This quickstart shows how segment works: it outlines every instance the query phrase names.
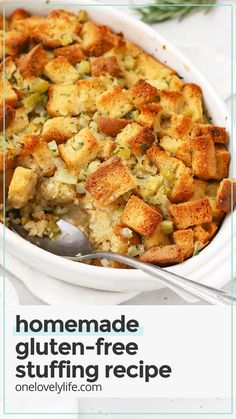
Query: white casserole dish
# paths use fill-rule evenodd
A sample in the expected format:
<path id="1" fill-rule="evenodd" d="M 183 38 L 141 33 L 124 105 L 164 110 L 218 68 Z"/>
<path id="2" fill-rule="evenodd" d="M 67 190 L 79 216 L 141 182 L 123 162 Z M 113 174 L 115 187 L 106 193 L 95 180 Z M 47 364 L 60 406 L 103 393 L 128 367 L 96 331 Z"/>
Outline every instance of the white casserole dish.
<path id="1" fill-rule="evenodd" d="M 111 7 L 102 5 L 86 6 L 78 6 L 75 1 L 71 1 L 75 6 L 63 6 L 63 9 L 74 11 L 81 9 L 87 10 L 90 16 L 95 22 L 106 24 L 112 28 L 114 32 L 123 32 L 125 37 L 141 46 L 145 51 L 155 56 L 160 60 L 173 68 L 188 82 L 198 83 L 202 89 L 206 107 L 213 120 L 214 124 L 226 127 L 232 139 L 231 118 L 224 103 L 218 96 L 212 86 L 199 72 L 186 57 L 165 39 L 150 27 L 139 21 Z M 72 262 L 47 252 L 31 244 L 6 228 L 5 230 L 6 268 L 7 270 L 7 256 L 8 252 L 30 266 L 46 274 L 77 285 L 100 289 L 115 291 L 147 290 L 163 288 L 164 284 L 152 281 L 148 275 L 136 270 L 103 268 Z M 232 278 L 233 261 L 232 261 L 234 250 L 232 245 L 233 235 L 233 217 L 235 220 L 235 210 L 233 215 L 227 215 L 218 233 L 211 243 L 197 256 L 193 257 L 181 264 L 166 268 L 171 271 L 214 287 L 221 287 Z M 34 14 L 46 14 L 52 8 L 60 7 L 60 3 L 52 0 L 47 6 L 31 6 L 27 4 L 23 7 Z M 0 236 L 3 244 L 4 233 L 2 224 L 0 224 Z M 7 8 L 8 15 L 17 7 L 11 7 L 9 2 Z M 235 153 L 235 148 L 231 147 L 231 153 Z M 231 177 L 233 172 L 231 167 Z"/>

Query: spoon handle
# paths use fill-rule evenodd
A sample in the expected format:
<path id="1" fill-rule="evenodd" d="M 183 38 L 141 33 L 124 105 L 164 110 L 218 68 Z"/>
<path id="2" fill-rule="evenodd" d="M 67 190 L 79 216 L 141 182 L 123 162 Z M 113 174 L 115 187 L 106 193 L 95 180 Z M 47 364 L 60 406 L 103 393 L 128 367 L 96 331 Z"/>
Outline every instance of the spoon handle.
<path id="1" fill-rule="evenodd" d="M 170 285 L 176 286 L 186 291 L 195 296 L 197 296 L 204 300 L 213 304 L 218 304 L 222 305 L 229 304 L 236 304 L 236 297 L 225 291 L 218 289 L 213 288 L 186 278 L 163 269 L 160 267 L 144 262 L 142 262 L 130 257 L 121 255 L 117 253 L 107 252 L 95 252 L 90 254 L 66 258 L 74 261 L 81 262 L 90 259 L 104 258 L 113 260 L 124 263 L 140 270 L 151 276 L 154 279 L 160 281 L 160 280 Z"/>

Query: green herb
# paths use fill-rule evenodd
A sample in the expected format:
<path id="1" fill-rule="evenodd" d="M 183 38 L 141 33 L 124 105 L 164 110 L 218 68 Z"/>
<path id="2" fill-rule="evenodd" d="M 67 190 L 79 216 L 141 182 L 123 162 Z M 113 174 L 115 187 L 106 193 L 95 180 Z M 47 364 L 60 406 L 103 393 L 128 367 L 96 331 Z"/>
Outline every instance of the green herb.
<path id="1" fill-rule="evenodd" d="M 89 167 L 89 163 L 85 165 L 83 169 L 86 174 L 87 172 Z"/>
<path id="2" fill-rule="evenodd" d="M 71 95 L 67 93 L 63 93 L 65 94 L 62 94 L 62 96 L 67 96 L 67 97 Z"/>
<path id="3" fill-rule="evenodd" d="M 77 127 L 78 132 L 79 131 L 83 129 L 82 125 L 78 124 Z"/>
<path id="4" fill-rule="evenodd" d="M 144 142 L 141 146 L 141 149 L 142 153 L 145 153 L 148 147 L 147 146 Z"/>
<path id="5" fill-rule="evenodd" d="M 84 145 L 84 143 L 83 142 L 79 142 L 76 146 L 77 151 L 81 149 Z"/>
<path id="6" fill-rule="evenodd" d="M 205 13 L 208 13 L 216 2 L 216 0 L 207 0 L 208 7 L 206 4 L 206 0 L 195 0 L 193 5 L 183 5 L 183 0 L 155 0 L 153 4 L 140 8 L 136 9 L 140 15 L 142 20 L 147 23 L 155 23 L 178 18 L 180 21 L 188 15 L 204 10 Z"/>

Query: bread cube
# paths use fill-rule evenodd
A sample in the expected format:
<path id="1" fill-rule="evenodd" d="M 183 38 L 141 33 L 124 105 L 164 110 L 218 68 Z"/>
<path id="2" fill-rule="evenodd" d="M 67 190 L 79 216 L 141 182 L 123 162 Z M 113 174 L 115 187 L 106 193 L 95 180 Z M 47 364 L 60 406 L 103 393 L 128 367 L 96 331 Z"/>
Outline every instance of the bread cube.
<path id="1" fill-rule="evenodd" d="M 79 77 L 79 75 L 75 68 L 73 67 L 65 57 L 61 56 L 58 57 L 50 61 L 49 63 L 45 65 L 44 70 L 44 74 L 52 83 L 59 84 L 66 84 L 70 85 L 77 81 Z"/>
<path id="2" fill-rule="evenodd" d="M 13 13 L 10 15 L 9 19 L 11 27 L 14 27 L 14 23 L 20 20 L 22 20 L 27 18 L 31 15 L 25 10 L 20 8 L 16 8 Z"/>
<path id="3" fill-rule="evenodd" d="M 98 112 L 102 115 L 111 117 L 112 118 L 121 118 L 129 112 L 130 112 L 133 106 L 126 91 L 121 89 L 118 85 L 109 89 L 102 94 L 97 98 L 96 104 Z"/>
<path id="4" fill-rule="evenodd" d="M 42 135 L 43 139 L 47 141 L 47 142 L 56 141 L 57 145 L 63 143 L 74 135 L 79 131 L 79 123 L 77 118 L 73 117 L 56 117 L 54 118 L 48 119 L 43 126 Z"/>
<path id="5" fill-rule="evenodd" d="M 10 80 L 12 77 L 17 68 L 15 63 L 12 57 L 10 56 L 8 56 L 1 62 L 0 67 L 0 76 L 3 80 L 4 79 Z M 5 71 L 5 74 L 2 73 Z"/>
<path id="6" fill-rule="evenodd" d="M 136 123 L 131 123 L 124 128 L 117 137 L 117 141 L 119 144 L 129 146 L 133 155 L 137 157 L 143 155 L 146 151 L 152 144 L 155 140 L 155 136 L 151 130 L 147 126 L 143 127 Z"/>
<path id="7" fill-rule="evenodd" d="M 140 80 L 135 83 L 133 87 L 130 88 L 128 92 L 132 103 L 133 103 L 136 108 L 140 108 L 146 103 L 154 101 L 157 96 L 158 92 L 156 88 L 151 85 L 144 80 Z"/>
<path id="8" fill-rule="evenodd" d="M 191 150 L 190 144 L 190 140 L 185 138 L 175 138 L 165 135 L 160 139 L 160 143 L 161 147 L 171 155 L 169 156 L 173 156 L 183 161 L 187 166 L 191 167 L 191 165 L 192 161 L 190 149 Z"/>
<path id="9" fill-rule="evenodd" d="M 236 181 L 235 179 L 231 179 L 227 178 L 229 179 L 223 179 L 221 182 L 217 191 L 216 202 L 216 208 L 221 211 L 228 213 L 231 211 L 231 206 L 235 208 L 236 202 Z"/>
<path id="10" fill-rule="evenodd" d="M 212 221 L 212 216 L 213 216 L 211 207 L 208 199 L 198 199 L 200 200 L 191 201 L 178 204 L 171 204 L 169 207 L 169 211 L 173 218 L 177 229 L 184 229 L 191 226 L 201 224 Z"/>
<path id="11" fill-rule="evenodd" d="M 193 196 L 194 192 L 193 177 L 190 169 L 185 166 L 183 162 L 173 157 L 171 157 L 163 150 L 157 145 L 153 145 L 147 152 L 147 155 L 153 164 L 155 164 L 159 170 L 160 174 L 164 177 L 165 181 L 169 187 L 170 191 L 169 190 L 168 196 L 169 200 L 176 203 L 184 201 L 189 199 Z"/>
<path id="12" fill-rule="evenodd" d="M 194 175 L 204 180 L 212 179 L 216 178 L 216 163 L 215 150 L 214 143 L 210 136 L 206 135 L 204 136 L 196 137 L 191 140 L 192 162 L 192 168 Z"/>
<path id="13" fill-rule="evenodd" d="M 16 30 L 11 30 L 6 32 L 5 39 L 5 50 L 6 56 L 8 55 L 12 56 L 16 56 L 26 51 L 29 45 L 30 39 L 28 33 L 21 32 Z"/>
<path id="14" fill-rule="evenodd" d="M 136 66 L 140 71 L 139 76 L 140 80 L 141 78 L 151 80 L 158 80 L 172 75 L 176 72 L 174 70 L 160 62 L 156 59 L 154 58 L 150 55 L 144 52 L 141 52 L 137 57 L 136 62 Z"/>
<path id="15" fill-rule="evenodd" d="M 92 113 L 96 111 L 96 101 L 100 96 L 103 92 L 105 88 L 104 84 L 98 79 L 89 79 L 85 80 L 78 80 L 76 84 L 76 88 L 78 92 L 78 97 L 77 101 L 79 102 L 81 111 L 86 112 Z"/>
<path id="16" fill-rule="evenodd" d="M 187 230 L 180 230 L 174 231 L 173 235 L 174 243 L 180 247 L 183 257 L 183 259 L 186 259 L 193 255 L 194 249 L 193 230 L 189 229 L 185 229 Z"/>
<path id="17" fill-rule="evenodd" d="M 230 153 L 222 146 L 219 145 L 215 147 L 216 167 L 216 178 L 219 179 L 227 178 L 229 173 Z"/>
<path id="18" fill-rule="evenodd" d="M 37 164 L 40 168 L 42 172 L 42 175 L 46 176 L 50 176 L 54 173 L 56 169 L 55 158 L 53 154 L 49 148 L 46 142 L 43 141 L 40 136 L 36 135 L 26 135 L 24 138 L 24 147 L 22 153 L 23 157 L 29 155 L 33 156 Z"/>
<path id="19" fill-rule="evenodd" d="M 75 85 L 54 85 L 49 88 L 48 92 L 49 96 L 49 99 L 47 103 L 47 110 L 48 114 L 52 117 L 63 116 L 69 116 L 78 115 L 81 110 L 81 105 L 78 99 L 78 92 Z"/>
<path id="20" fill-rule="evenodd" d="M 39 191 L 41 195 L 41 197 L 47 201 L 52 205 L 60 205 L 65 204 L 72 203 L 76 197 L 76 190 L 75 185 L 64 184 L 56 180 L 52 177 L 47 179 L 42 179 L 39 186 Z"/>
<path id="21" fill-rule="evenodd" d="M 5 121 L 5 128 L 6 128 L 10 125 L 13 120 L 15 116 L 16 111 L 12 107 L 7 104 L 5 104 L 5 106 L 2 104 L 0 104 L 0 131 L 2 131 L 4 126 L 4 119 Z"/>
<path id="22" fill-rule="evenodd" d="M 193 231 L 194 237 L 194 241 L 197 242 L 201 243 L 205 247 L 214 236 L 217 230 L 217 225 L 213 222 L 209 222 L 211 223 L 206 223 L 202 225 L 198 225 L 194 227 Z"/>
<path id="23" fill-rule="evenodd" d="M 113 202 L 117 200 L 118 198 L 136 187 L 136 181 L 130 173 L 128 169 L 122 161 L 120 157 L 114 156 L 109 159 L 100 165 L 97 170 L 90 175 L 87 179 L 85 186 L 87 190 L 92 196 L 98 202 L 103 205 L 108 205 Z"/>
<path id="24" fill-rule="evenodd" d="M 132 120 L 124 119 L 120 119 L 118 118 L 114 119 L 107 116 L 103 116 L 99 115 L 97 118 L 98 130 L 103 133 L 107 135 L 112 137 L 116 137 L 127 125 L 132 123 Z"/>
<path id="25" fill-rule="evenodd" d="M 41 75 L 44 67 L 47 62 L 47 54 L 42 45 L 43 44 L 38 44 L 28 53 L 24 56 L 20 57 L 18 64 L 19 70 L 24 79 L 32 76 L 37 76 Z"/>
<path id="26" fill-rule="evenodd" d="M 14 107 L 16 106 L 18 101 L 18 97 L 16 93 L 12 88 L 11 85 L 8 80 L 0 80 L 0 103 L 4 103 L 9 106 Z"/>
<path id="27" fill-rule="evenodd" d="M 6 131 L 7 137 L 9 134 L 9 136 L 13 134 L 17 134 L 23 131 L 29 124 L 29 120 L 27 112 L 25 107 L 23 105 L 15 110 L 15 115 L 14 119 L 10 122 L 8 127 Z"/>
<path id="28" fill-rule="evenodd" d="M 175 114 L 183 113 L 185 105 L 185 100 L 183 95 L 181 92 L 177 92 L 166 90 L 162 90 L 158 92 L 158 94 L 160 98 L 160 104 L 165 112 L 170 113 L 177 113 Z"/>
<path id="29" fill-rule="evenodd" d="M 92 133 L 88 128 L 83 128 L 80 132 L 73 137 L 69 139 L 66 143 L 58 146 L 61 157 L 64 161 L 68 169 L 74 171 L 78 173 L 82 170 L 85 165 L 95 159 L 101 147 L 101 143 Z"/>
<path id="30" fill-rule="evenodd" d="M 228 140 L 228 134 L 225 128 L 212 125 L 204 124 L 196 124 L 194 128 L 194 136 L 210 135 L 214 143 L 223 144 L 227 144 Z"/>
<path id="31" fill-rule="evenodd" d="M 14 155 L 12 151 L 13 150 L 7 149 L 5 150 L 0 150 L 0 172 L 3 172 L 4 169 L 11 169 L 14 165 Z"/>
<path id="32" fill-rule="evenodd" d="M 35 26 L 33 30 L 33 35 L 36 40 L 43 43 L 43 45 L 49 48 L 56 48 L 62 46 L 66 46 L 73 43 L 74 39 L 74 35 L 78 35 L 83 25 L 79 22 L 78 18 L 75 14 L 68 12 L 64 10 L 53 10 L 48 17 Z"/>
<path id="33" fill-rule="evenodd" d="M 90 59 L 91 65 L 91 74 L 93 77 L 97 77 L 105 74 L 109 74 L 114 77 L 122 77 L 123 74 L 121 68 L 120 68 L 116 57 L 114 56 L 110 56 L 108 57 L 104 57 L 92 58 Z"/>
<path id="34" fill-rule="evenodd" d="M 121 219 L 121 222 L 138 233 L 145 236 L 151 236 L 158 224 L 162 221 L 162 217 L 160 213 L 153 207 L 147 204 L 140 198 L 134 195 L 132 195 L 125 207 L 125 209 Z"/>
<path id="35" fill-rule="evenodd" d="M 162 109 L 162 106 L 158 103 L 147 103 L 140 108 L 140 113 L 138 117 L 136 118 L 136 122 L 137 122 L 142 125 L 146 125 L 150 128 L 154 128 L 155 126 L 155 122 L 157 118 L 158 115 Z"/>
<path id="36" fill-rule="evenodd" d="M 193 128 L 193 123 L 191 119 L 191 118 L 181 114 L 174 114 L 176 113 L 171 114 L 171 115 L 167 113 L 162 115 L 160 121 L 160 132 L 161 136 L 168 135 L 168 136 L 180 139 L 189 139 L 189 137 Z"/>
<path id="37" fill-rule="evenodd" d="M 83 50 L 88 54 L 92 56 L 98 57 L 102 55 L 116 45 L 119 41 L 119 37 L 113 34 L 107 26 L 101 25 L 97 25 L 91 21 L 87 21 L 83 26 L 81 31 L 82 45 Z"/>
<path id="38" fill-rule="evenodd" d="M 85 57 L 85 56 L 80 45 L 78 44 L 73 44 L 71 45 L 54 49 L 53 53 L 55 58 L 61 56 L 67 59 L 68 62 L 73 65 L 74 64 L 78 63 L 86 58 Z"/>
<path id="39" fill-rule="evenodd" d="M 139 258 L 140 261 L 159 265 L 160 266 L 164 266 L 171 265 L 182 262 L 183 261 L 183 257 L 182 252 L 180 247 L 176 245 L 165 245 L 167 246 L 159 247 L 153 247 L 144 252 Z"/>
<path id="40" fill-rule="evenodd" d="M 32 199 L 34 198 L 36 191 L 37 176 L 32 170 L 20 167 L 17 167 L 14 172 L 11 182 L 9 186 L 8 199 L 7 205 L 11 208 L 15 208 L 17 209 L 22 207 L 26 204 Z"/>
<path id="41" fill-rule="evenodd" d="M 14 170 L 12 168 L 6 169 L 5 170 L 5 176 L 4 173 L 0 171 L 0 204 L 3 204 L 3 201 L 5 201 L 5 197 L 9 196 L 8 195 L 8 192 L 9 186 L 13 176 Z"/>
<path id="42" fill-rule="evenodd" d="M 202 94 L 201 88 L 197 85 L 193 83 L 184 84 L 184 85 L 182 89 L 182 93 L 186 102 L 186 111 L 187 113 L 191 118 L 194 122 L 202 122 L 203 118 Z"/>

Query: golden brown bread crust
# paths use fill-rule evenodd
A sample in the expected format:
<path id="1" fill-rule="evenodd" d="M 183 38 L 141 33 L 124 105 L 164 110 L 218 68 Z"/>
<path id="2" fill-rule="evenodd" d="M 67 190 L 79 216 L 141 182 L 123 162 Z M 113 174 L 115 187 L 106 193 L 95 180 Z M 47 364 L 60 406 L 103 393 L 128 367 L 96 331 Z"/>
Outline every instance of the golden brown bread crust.
<path id="1" fill-rule="evenodd" d="M 84 24 L 81 32 L 82 42 L 82 47 L 85 52 L 89 55 L 97 57 L 102 55 L 121 42 L 122 42 L 122 38 L 113 34 L 107 26 L 103 25 L 96 25 L 93 21 L 89 21 Z"/>
<path id="2" fill-rule="evenodd" d="M 13 90 L 11 85 L 9 81 L 7 80 L 0 80 L 0 103 L 5 103 L 5 105 L 8 105 L 15 108 L 18 102 L 18 97 L 15 91 L 16 90 Z"/>
<path id="3" fill-rule="evenodd" d="M 23 156 L 32 155 L 34 158 L 37 164 L 41 169 L 44 176 L 52 176 L 56 170 L 56 166 L 54 157 L 52 153 L 48 147 L 47 143 L 43 141 L 41 137 L 37 135 L 26 135 L 24 138 L 24 147 L 21 154 Z"/>
<path id="4" fill-rule="evenodd" d="M 25 33 L 17 31 L 13 29 L 13 30 L 6 32 L 5 45 L 5 47 L 6 55 L 15 56 L 22 53 L 26 51 L 28 47 L 30 42 L 30 38 L 27 32 Z"/>
<path id="5" fill-rule="evenodd" d="M 189 229 L 185 229 L 187 230 L 178 230 L 173 233 L 173 235 L 174 243 L 180 247 L 183 258 L 184 259 L 188 258 L 193 255 L 194 249 L 194 239 L 193 230 Z"/>
<path id="6" fill-rule="evenodd" d="M 169 207 L 170 214 L 172 215 L 175 225 L 177 229 L 184 229 L 194 225 L 198 225 L 204 223 L 212 221 L 212 210 L 208 199 L 201 199 L 197 200 L 181 203 L 176 205 L 172 203 Z"/>
<path id="7" fill-rule="evenodd" d="M 154 103 L 156 102 L 152 103 L 148 103 L 144 105 L 140 108 L 140 113 L 138 117 L 137 116 L 136 121 L 142 125 L 146 125 L 150 128 L 152 128 L 154 127 L 156 118 L 159 113 L 162 109 L 162 106 L 158 103 Z"/>
<path id="8" fill-rule="evenodd" d="M 216 162 L 214 142 L 208 134 L 204 136 L 196 137 L 191 140 L 192 162 L 192 168 L 194 175 L 203 180 L 214 179 L 216 178 Z"/>
<path id="9" fill-rule="evenodd" d="M 228 177 L 229 171 L 230 157 L 230 153 L 222 146 L 218 145 L 215 147 L 216 165 L 216 178 L 222 180 L 220 179 L 226 178 Z"/>
<path id="10" fill-rule="evenodd" d="M 12 207 L 17 209 L 22 207 L 30 201 L 34 196 L 36 192 L 37 175 L 31 170 L 26 168 L 21 167 L 17 167 L 15 170 L 9 186 L 8 197 L 8 204 Z"/>
<path id="11" fill-rule="evenodd" d="M 220 184 L 217 192 L 216 203 L 216 208 L 228 214 L 231 210 L 231 204 L 233 208 L 234 208 L 236 204 L 236 181 L 231 179 L 223 179 Z"/>
<path id="12" fill-rule="evenodd" d="M 110 56 L 106 57 L 90 58 L 91 66 L 91 74 L 93 77 L 97 77 L 107 73 L 108 74 L 115 77 L 122 77 L 123 73 L 120 67 L 119 66 L 117 58 L 114 56 Z"/>
<path id="13" fill-rule="evenodd" d="M 136 196 L 132 195 L 126 205 L 121 220 L 121 222 L 138 233 L 144 236 L 151 236 L 158 224 L 162 221 L 162 217 L 160 213 L 150 205 L 146 204 L 143 200 Z"/>
<path id="14" fill-rule="evenodd" d="M 56 58 L 60 56 L 62 56 L 66 58 L 69 62 L 71 64 L 75 64 L 85 59 L 85 56 L 80 45 L 76 44 L 73 44 L 68 46 L 57 48 L 55 48 L 53 52 L 55 57 Z"/>
<path id="15" fill-rule="evenodd" d="M 122 195 L 136 187 L 136 183 L 134 179 L 130 173 L 128 169 L 123 163 L 121 157 L 113 156 L 99 166 L 97 170 L 88 177 L 85 184 L 85 188 L 89 191 L 93 198 L 101 204 L 107 205 L 116 200 Z"/>
<path id="16" fill-rule="evenodd" d="M 107 116 L 104 116 L 98 115 L 97 119 L 98 127 L 99 131 L 103 133 L 112 137 L 116 137 L 121 131 L 124 128 L 129 124 L 132 123 L 132 120 L 123 119 L 119 118 L 111 118 Z"/>
<path id="17" fill-rule="evenodd" d="M 47 141 L 47 142 L 56 141 L 57 145 L 63 143 L 77 133 L 78 129 L 78 122 L 77 118 L 71 117 L 55 117 L 57 118 L 52 118 L 46 121 L 43 127 L 42 134 L 43 139 Z"/>
<path id="18" fill-rule="evenodd" d="M 129 89 L 129 95 L 132 102 L 135 106 L 135 107 L 139 109 L 140 108 L 147 103 L 150 102 L 154 101 L 157 96 L 157 92 L 158 92 L 156 88 L 148 83 L 144 80 L 140 80 L 135 83 L 133 87 Z"/>
<path id="19" fill-rule="evenodd" d="M 133 155 L 137 157 L 142 155 L 146 153 L 147 149 L 153 144 L 155 140 L 155 136 L 153 132 L 147 127 L 145 126 L 136 134 L 130 138 L 129 138 L 127 142 L 130 147 L 133 154 Z"/>
<path id="20" fill-rule="evenodd" d="M 47 62 L 47 55 L 42 45 L 43 44 L 38 44 L 28 53 L 24 56 L 19 59 L 18 66 L 20 71 L 23 77 L 25 78 L 33 76 L 37 76 L 41 74 L 45 65 Z"/>
<path id="21" fill-rule="evenodd" d="M 162 266 L 170 265 L 182 262 L 183 261 L 183 257 L 182 252 L 180 247 L 176 245 L 166 245 L 168 246 L 158 247 L 153 247 L 144 252 L 139 258 L 140 261 L 145 262 L 156 264 Z"/>
<path id="22" fill-rule="evenodd" d="M 212 139 L 215 143 L 223 144 L 227 144 L 228 140 L 228 134 L 225 128 L 212 125 L 202 124 L 197 124 L 194 128 L 194 132 L 195 136 L 210 135 Z"/>

